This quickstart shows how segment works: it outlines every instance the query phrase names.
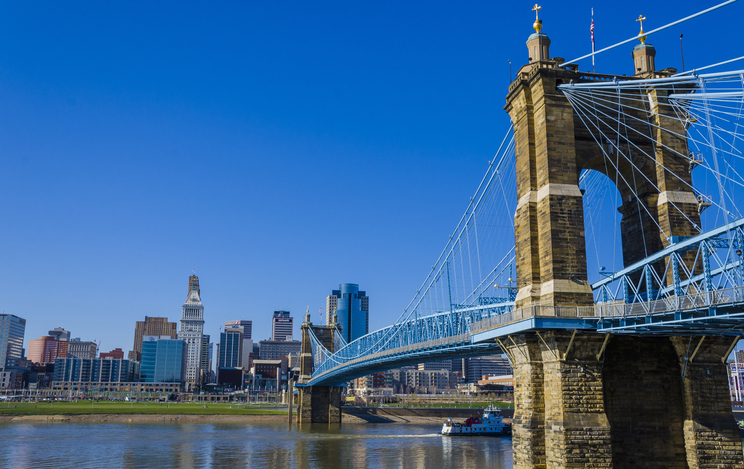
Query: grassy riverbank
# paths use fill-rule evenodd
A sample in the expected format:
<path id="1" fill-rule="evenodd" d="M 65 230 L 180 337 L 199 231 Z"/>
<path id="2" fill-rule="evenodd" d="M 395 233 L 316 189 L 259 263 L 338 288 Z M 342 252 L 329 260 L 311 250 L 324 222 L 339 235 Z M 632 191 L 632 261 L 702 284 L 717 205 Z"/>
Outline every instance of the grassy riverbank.
<path id="1" fill-rule="evenodd" d="M 202 403 L 147 403 L 100 401 L 81 400 L 72 402 L 22 402 L 0 403 L 0 415 L 73 415 L 96 414 L 125 415 L 286 415 L 287 410 L 271 410 L 236 404 L 208 404 L 206 409 Z"/>

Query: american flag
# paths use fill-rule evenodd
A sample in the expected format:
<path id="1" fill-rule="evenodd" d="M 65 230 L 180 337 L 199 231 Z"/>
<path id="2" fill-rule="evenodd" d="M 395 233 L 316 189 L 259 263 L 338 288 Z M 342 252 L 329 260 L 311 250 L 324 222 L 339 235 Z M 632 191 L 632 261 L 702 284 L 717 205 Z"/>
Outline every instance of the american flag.
<path id="1" fill-rule="evenodd" d="M 593 8 L 592 10 L 592 18 L 590 30 L 591 32 L 591 40 L 594 45 L 594 29 L 593 12 Z"/>

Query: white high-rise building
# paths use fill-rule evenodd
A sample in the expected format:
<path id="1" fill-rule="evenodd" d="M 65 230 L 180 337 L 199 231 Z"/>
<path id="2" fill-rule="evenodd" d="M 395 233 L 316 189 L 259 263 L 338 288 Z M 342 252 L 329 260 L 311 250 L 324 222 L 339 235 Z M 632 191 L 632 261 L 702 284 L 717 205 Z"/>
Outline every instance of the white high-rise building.
<path id="1" fill-rule="evenodd" d="M 188 295 L 186 301 L 182 307 L 182 317 L 180 321 L 180 329 L 178 333 L 178 338 L 183 339 L 187 346 L 186 369 L 185 377 L 188 390 L 193 390 L 194 387 L 201 385 L 202 375 L 208 364 L 203 363 L 204 359 L 203 346 L 203 328 L 204 324 L 203 315 L 203 306 L 200 297 L 199 278 L 195 275 L 189 276 L 189 286 Z"/>
<path id="2" fill-rule="evenodd" d="M 327 296 L 326 301 L 326 325 L 331 325 L 333 321 L 333 314 L 336 312 L 338 304 L 338 297 L 335 293 L 337 293 L 334 291 L 334 294 Z"/>

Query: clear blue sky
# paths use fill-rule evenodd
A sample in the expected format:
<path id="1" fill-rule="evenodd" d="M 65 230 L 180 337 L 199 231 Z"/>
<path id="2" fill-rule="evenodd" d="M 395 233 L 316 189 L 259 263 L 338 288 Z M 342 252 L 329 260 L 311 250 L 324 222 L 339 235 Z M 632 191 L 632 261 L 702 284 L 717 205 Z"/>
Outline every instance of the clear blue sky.
<path id="1" fill-rule="evenodd" d="M 147 315 L 179 320 L 192 268 L 200 277 L 206 329 L 215 341 L 219 325 L 231 319 L 253 319 L 256 340 L 269 336 L 271 311 L 290 310 L 299 324 L 308 304 L 315 320 L 329 292 L 343 282 L 357 282 L 371 297 L 371 330 L 390 324 L 412 297 L 454 227 L 509 125 L 503 108 L 511 59 L 514 71 L 527 60 L 526 39 L 532 31 L 532 2 L 469 2 L 465 4 L 430 2 L 221 2 L 209 4 L 186 2 L 3 2 L 0 11 L 0 309 L 27 319 L 26 342 L 60 325 L 84 340 L 102 340 L 102 349 L 131 348 L 135 321 Z M 589 52 L 590 8 L 595 7 L 597 49 L 636 35 L 641 12 L 649 30 L 718 3 L 709 0 L 633 4 L 614 2 L 545 2 L 541 14 L 553 55 L 570 59 Z M 657 68 L 680 67 L 679 34 L 683 33 L 687 69 L 742 55 L 738 28 L 728 19 L 744 17 L 743 1 L 648 39 L 657 47 Z M 631 44 L 597 57 L 597 72 L 632 74 Z M 579 67 L 590 71 L 590 60 Z"/>

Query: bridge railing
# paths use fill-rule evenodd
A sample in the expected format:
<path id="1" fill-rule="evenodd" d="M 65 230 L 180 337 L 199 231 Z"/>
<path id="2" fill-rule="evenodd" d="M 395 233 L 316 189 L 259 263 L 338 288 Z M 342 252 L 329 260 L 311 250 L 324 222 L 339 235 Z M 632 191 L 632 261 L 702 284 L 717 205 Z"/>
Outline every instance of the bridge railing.
<path id="1" fill-rule="evenodd" d="M 667 298 L 646 302 L 626 303 L 622 300 L 596 304 L 592 306 L 548 306 L 534 305 L 518 309 L 472 323 L 471 332 L 476 333 L 497 328 L 507 324 L 537 317 L 585 318 L 621 317 L 674 312 L 707 308 L 722 305 L 730 305 L 736 303 L 744 303 L 744 286 L 738 286 L 676 297 Z"/>
<path id="2" fill-rule="evenodd" d="M 622 301 L 618 301 L 595 304 L 595 317 L 621 317 L 673 312 L 699 309 L 744 302 L 744 286 L 738 286 L 676 297 L 672 297 L 648 302 L 627 304 Z"/>
<path id="3" fill-rule="evenodd" d="M 339 363 L 335 363 L 327 361 L 313 371 L 313 379 L 319 379 L 339 369 L 351 367 L 355 365 L 372 361 L 378 361 L 388 357 L 409 354 L 416 352 L 421 352 L 429 350 L 446 348 L 458 344 L 471 343 L 471 333 L 465 333 L 447 337 L 414 343 L 407 345 L 365 355 Z"/>
<path id="4" fill-rule="evenodd" d="M 554 306 L 532 305 L 496 316 L 486 318 L 472 324 L 471 329 L 473 333 L 479 332 L 496 328 L 506 324 L 536 317 L 552 317 L 571 318 L 594 317 L 595 313 L 594 306 Z"/>

